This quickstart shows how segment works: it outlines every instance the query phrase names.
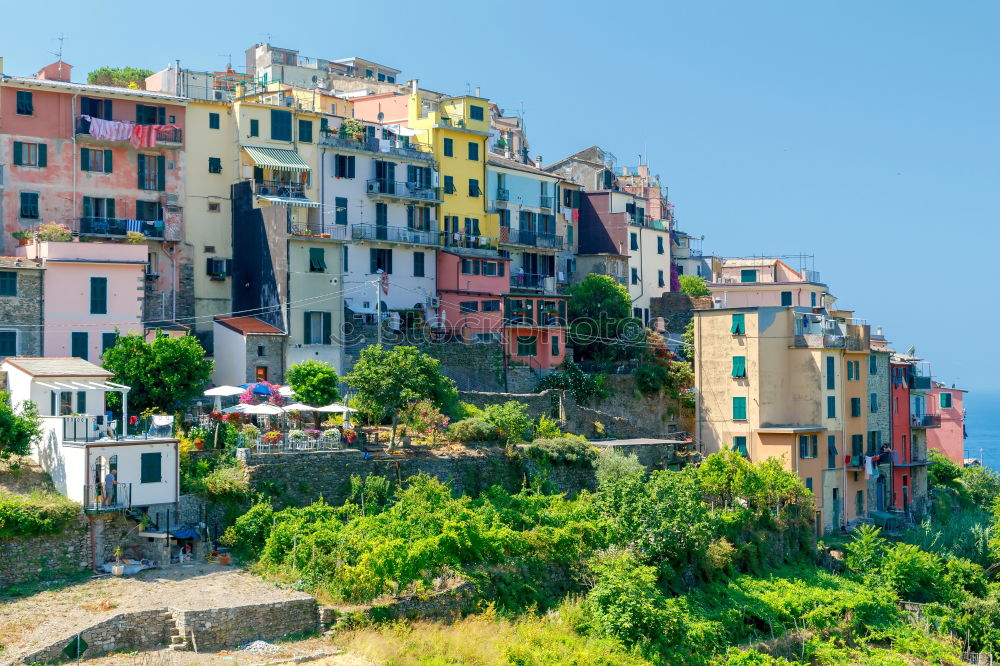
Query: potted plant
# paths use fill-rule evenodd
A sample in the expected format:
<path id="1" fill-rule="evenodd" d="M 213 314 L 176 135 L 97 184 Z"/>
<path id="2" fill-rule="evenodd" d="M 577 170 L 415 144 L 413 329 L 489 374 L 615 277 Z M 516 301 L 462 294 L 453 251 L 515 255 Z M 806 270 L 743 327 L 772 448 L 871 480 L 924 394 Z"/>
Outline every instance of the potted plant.
<path id="1" fill-rule="evenodd" d="M 42 224 L 38 227 L 37 233 L 40 240 L 48 242 L 66 242 L 71 240 L 72 236 L 72 231 L 65 225 L 49 221 Z"/>
<path id="2" fill-rule="evenodd" d="M 20 245 L 26 245 L 30 243 L 31 239 L 31 232 L 26 230 L 21 230 L 11 233 L 12 237 L 18 240 Z"/>
<path id="3" fill-rule="evenodd" d="M 124 575 L 124 565 L 121 560 L 122 552 L 121 546 L 119 546 L 114 549 L 115 562 L 112 566 L 112 575 L 120 577 Z"/>
<path id="4" fill-rule="evenodd" d="M 340 128 L 339 133 L 342 138 L 350 138 L 360 142 L 363 139 L 366 132 L 365 126 L 358 120 L 353 118 L 349 118 L 344 120 Z"/>
<path id="5" fill-rule="evenodd" d="M 322 435 L 324 439 L 332 443 L 336 448 L 340 448 L 341 442 L 341 431 L 334 426 L 323 431 Z"/>
<path id="6" fill-rule="evenodd" d="M 145 240 L 145 236 L 141 232 L 131 231 L 127 231 L 126 234 L 127 241 L 131 244 L 142 244 Z"/>
<path id="7" fill-rule="evenodd" d="M 263 440 L 268 443 L 273 445 L 279 443 L 282 435 L 280 431 L 270 431 L 263 435 Z"/>
<path id="8" fill-rule="evenodd" d="M 293 429 L 288 432 L 288 437 L 291 442 L 298 443 L 304 442 L 306 439 L 306 433 L 302 430 L 297 429 Z"/>

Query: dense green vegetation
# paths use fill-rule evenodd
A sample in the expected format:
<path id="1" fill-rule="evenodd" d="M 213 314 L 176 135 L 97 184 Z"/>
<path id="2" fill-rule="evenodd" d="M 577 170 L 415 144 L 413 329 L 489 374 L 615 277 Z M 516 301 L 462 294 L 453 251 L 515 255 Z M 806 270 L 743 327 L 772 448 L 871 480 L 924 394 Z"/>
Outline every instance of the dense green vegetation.
<path id="1" fill-rule="evenodd" d="M 81 511 L 81 506 L 53 491 L 36 491 L 26 495 L 11 493 L 0 490 L 0 539 L 19 537 L 31 537 L 59 533 L 74 523 Z"/>
<path id="2" fill-rule="evenodd" d="M 194 336 L 171 337 L 159 334 L 149 343 L 138 333 L 117 336 L 114 346 L 104 351 L 102 357 L 103 367 L 114 374 L 114 380 L 131 387 L 128 396 L 130 412 L 139 413 L 148 410 L 177 410 L 201 395 L 211 376 L 214 362 L 205 357 L 205 351 Z M 120 396 L 115 393 L 108 393 L 109 405 L 120 407 Z"/>
<path id="3" fill-rule="evenodd" d="M 0 461 L 7 461 L 13 458 L 29 455 L 32 443 L 41 437 L 41 423 L 37 408 L 32 402 L 27 401 L 15 407 L 11 403 L 11 394 L 6 391 L 0 391 Z"/>
<path id="4" fill-rule="evenodd" d="M 152 70 L 132 67 L 113 67 L 105 66 L 88 73 L 87 80 L 88 84 L 137 89 L 145 89 L 145 79 L 153 74 Z"/>

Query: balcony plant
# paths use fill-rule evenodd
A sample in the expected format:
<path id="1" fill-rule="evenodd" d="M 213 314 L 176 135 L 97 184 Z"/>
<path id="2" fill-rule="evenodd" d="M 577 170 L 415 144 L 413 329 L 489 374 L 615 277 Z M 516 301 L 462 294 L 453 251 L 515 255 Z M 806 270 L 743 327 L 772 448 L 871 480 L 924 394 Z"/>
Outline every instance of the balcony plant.
<path id="1" fill-rule="evenodd" d="M 38 227 L 37 232 L 39 240 L 47 242 L 63 242 L 70 241 L 72 237 L 72 231 L 65 225 L 49 221 L 42 224 Z"/>
<path id="2" fill-rule="evenodd" d="M 270 444 L 276 444 L 280 441 L 282 436 L 280 431 L 270 431 L 263 435 L 263 439 L 264 441 Z"/>
<path id="3" fill-rule="evenodd" d="M 338 428 L 335 427 L 324 430 L 322 434 L 323 438 L 333 443 L 337 447 L 339 448 L 341 440 L 341 432 Z"/>
<path id="4" fill-rule="evenodd" d="M 21 231 L 16 231 L 11 234 L 14 239 L 18 240 L 20 245 L 26 245 L 30 243 L 32 235 L 31 231 L 25 230 L 19 230 Z"/>
<path id="5" fill-rule="evenodd" d="M 142 233 L 134 231 L 128 231 L 126 234 L 127 241 L 131 244 L 141 244 L 145 241 L 145 237 Z"/>
<path id="6" fill-rule="evenodd" d="M 339 129 L 340 137 L 345 138 L 352 139 L 360 142 L 364 137 L 366 130 L 364 125 L 356 119 L 350 118 L 345 120 L 344 121 Z"/>
<path id="7" fill-rule="evenodd" d="M 288 437 L 290 441 L 298 443 L 306 440 L 306 433 L 302 430 L 297 429 L 293 429 L 288 432 Z"/>

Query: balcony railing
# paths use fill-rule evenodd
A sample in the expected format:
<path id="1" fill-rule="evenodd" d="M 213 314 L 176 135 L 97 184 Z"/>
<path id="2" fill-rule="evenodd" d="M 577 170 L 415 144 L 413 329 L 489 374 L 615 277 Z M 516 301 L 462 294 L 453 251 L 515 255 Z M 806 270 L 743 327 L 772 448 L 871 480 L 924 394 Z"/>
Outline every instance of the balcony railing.
<path id="1" fill-rule="evenodd" d="M 911 428 L 937 428 L 941 426 L 941 414 L 911 414 Z"/>
<path id="2" fill-rule="evenodd" d="M 557 312 L 553 311 L 545 311 L 530 315 L 527 311 L 521 310 L 515 310 L 507 317 L 506 324 L 513 327 L 521 326 L 540 327 L 562 327 L 566 326 L 566 322 L 559 317 Z"/>
<path id="3" fill-rule="evenodd" d="M 157 143 L 162 143 L 179 144 L 183 143 L 183 130 L 179 128 L 168 128 L 155 131 Z M 77 116 L 75 127 L 75 135 L 91 135 L 90 128 L 90 121 L 85 119 L 81 116 Z M 120 139 L 101 139 L 108 141 L 125 143 L 129 142 L 131 138 L 131 133 L 127 137 Z"/>
<path id="4" fill-rule="evenodd" d="M 382 196 L 421 201 L 427 201 L 432 202 L 441 200 L 440 188 L 425 186 L 414 183 L 392 181 L 381 179 L 367 180 L 367 191 L 370 196 Z"/>
<path id="5" fill-rule="evenodd" d="M 268 181 L 254 181 L 254 191 L 256 195 L 263 196 L 289 198 L 306 198 L 304 186 L 298 182 L 274 181 Z"/>
<path id="6" fill-rule="evenodd" d="M 341 137 L 335 132 L 331 132 L 322 140 L 322 144 L 331 147 L 387 155 L 429 162 L 435 161 L 433 153 L 418 147 L 404 145 L 399 141 L 390 140 L 387 149 L 383 150 L 384 144 L 380 144 L 378 139 L 366 138 L 359 141 L 352 138 Z"/>
<path id="7" fill-rule="evenodd" d="M 442 232 L 443 246 L 448 248 L 469 250 L 484 253 L 496 254 L 498 245 L 496 238 L 457 232 Z"/>
<path id="8" fill-rule="evenodd" d="M 550 196 L 540 196 L 540 208 L 552 209 L 554 202 L 554 197 Z"/>
<path id="9" fill-rule="evenodd" d="M 537 232 L 503 227 L 501 230 L 501 244 L 528 246 L 545 249 L 563 249 L 563 237 L 558 235 Z"/>
<path id="10" fill-rule="evenodd" d="M 863 351 L 862 340 L 856 336 L 848 336 L 839 334 L 823 333 L 807 333 L 805 334 L 795 334 L 793 338 L 793 347 L 807 348 L 841 348 L 853 351 Z"/>
<path id="11" fill-rule="evenodd" d="M 88 484 L 84 486 L 83 495 L 83 511 L 89 514 L 107 512 L 123 511 L 131 506 L 131 483 L 117 482 L 105 488 L 103 483 L 99 484 Z"/>
<path id="12" fill-rule="evenodd" d="M 292 235 L 298 237 L 304 237 L 338 241 L 344 241 L 347 237 L 347 225 L 342 225 L 328 222 L 324 224 L 318 221 L 292 225 Z"/>
<path id="13" fill-rule="evenodd" d="M 148 238 L 155 239 L 164 239 L 164 222 L 160 220 L 149 221 L 143 220 L 90 217 L 79 218 L 79 234 L 89 236 L 118 237 L 126 237 L 129 232 L 137 232 Z"/>
<path id="14" fill-rule="evenodd" d="M 914 390 L 925 391 L 929 391 L 931 388 L 931 377 L 922 375 L 913 375 L 910 384 L 910 388 Z"/>
<path id="15" fill-rule="evenodd" d="M 550 277 L 542 274 L 511 272 L 511 289 L 523 289 L 540 290 L 546 288 L 546 280 Z"/>
<path id="16" fill-rule="evenodd" d="M 436 246 L 440 244 L 438 232 L 418 230 L 401 227 L 362 224 L 351 226 L 351 237 L 355 240 L 370 240 Z"/>
<path id="17" fill-rule="evenodd" d="M 496 200 L 501 201 L 508 202 L 510 194 L 508 189 L 502 188 L 498 188 L 496 192 Z"/>

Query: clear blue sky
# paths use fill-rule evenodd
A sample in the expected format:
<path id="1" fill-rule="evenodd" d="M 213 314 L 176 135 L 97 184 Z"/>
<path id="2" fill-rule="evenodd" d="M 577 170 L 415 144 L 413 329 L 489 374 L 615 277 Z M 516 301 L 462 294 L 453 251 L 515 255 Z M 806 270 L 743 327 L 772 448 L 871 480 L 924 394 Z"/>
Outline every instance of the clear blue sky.
<path id="1" fill-rule="evenodd" d="M 377 2 L 214 3 L 178 0 L 158 8 L 138 9 L 134 3 L 45 3 L 41 22 L 38 3 L 6 3 L 0 43 L 6 73 L 29 74 L 54 59 L 58 34 L 65 34 L 64 59 L 74 65 L 77 81 L 100 65 L 133 65 L 158 70 L 176 58 L 192 68 L 223 68 L 228 53 L 241 65 L 246 47 L 271 35 L 271 43 L 317 57 L 363 56 L 398 68 L 430 89 L 461 94 L 471 85 L 507 109 L 523 108 L 532 149 L 548 162 L 596 143 L 631 165 L 642 152 L 669 188 L 682 229 L 705 238 L 705 250 L 726 255 L 813 253 L 816 266 L 843 306 L 881 327 L 898 350 L 914 344 L 942 380 L 977 389 L 998 388 L 995 340 L 1000 323 L 994 299 L 1000 239 L 997 222 L 1000 143 L 997 65 L 1000 60 L 1000 2 L 902 0 L 629 2 Z"/>

